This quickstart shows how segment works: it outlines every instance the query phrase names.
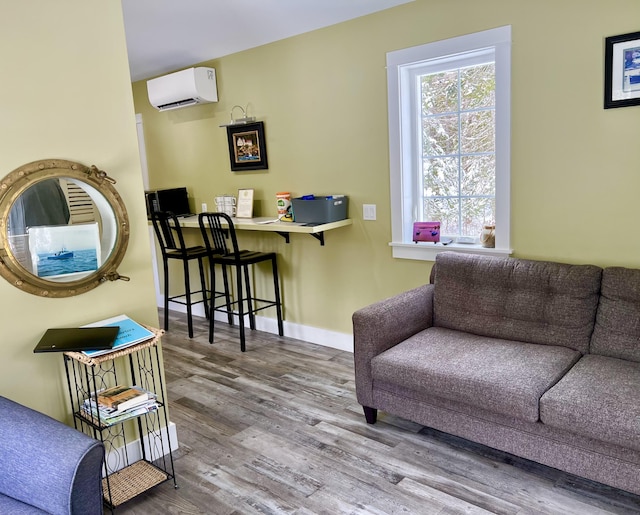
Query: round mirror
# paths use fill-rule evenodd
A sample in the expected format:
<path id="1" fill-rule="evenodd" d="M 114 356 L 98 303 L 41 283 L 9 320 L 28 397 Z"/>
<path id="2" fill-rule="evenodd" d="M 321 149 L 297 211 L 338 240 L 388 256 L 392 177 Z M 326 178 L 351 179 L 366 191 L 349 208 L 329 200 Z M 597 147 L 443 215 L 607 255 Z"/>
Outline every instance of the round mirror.
<path id="1" fill-rule="evenodd" d="M 128 218 L 123 201 L 113 186 L 115 181 L 94 166 L 88 167 L 76 162 L 61 160 L 43 160 L 24 165 L 7 175 L 0 183 L 0 274 L 15 286 L 32 294 L 53 297 L 67 297 L 85 292 L 108 280 L 125 279 L 116 272 L 116 268 L 121 262 L 128 244 L 129 230 Z"/>

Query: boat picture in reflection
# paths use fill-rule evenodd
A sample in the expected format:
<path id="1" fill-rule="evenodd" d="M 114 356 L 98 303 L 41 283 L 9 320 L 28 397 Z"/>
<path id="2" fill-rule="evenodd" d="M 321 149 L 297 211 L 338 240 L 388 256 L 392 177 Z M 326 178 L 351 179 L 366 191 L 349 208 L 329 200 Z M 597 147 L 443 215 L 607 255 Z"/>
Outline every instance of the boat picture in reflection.
<path id="1" fill-rule="evenodd" d="M 48 254 L 39 255 L 37 270 L 38 277 L 52 277 L 77 273 L 97 270 L 97 255 L 95 249 L 82 249 L 84 250 L 64 251 L 60 251 L 56 253 L 47 255 Z"/>
<path id="2" fill-rule="evenodd" d="M 53 260 L 70 259 L 74 257 L 74 252 L 72 251 L 66 250 L 63 246 L 62 250 L 61 250 L 57 252 L 52 255 L 45 257 L 49 260 Z"/>
<path id="3" fill-rule="evenodd" d="M 100 251 L 100 240 L 98 224 L 94 223 L 86 224 L 29 227 L 28 232 L 28 238 L 33 270 L 38 277 L 56 280 L 65 280 L 74 279 L 95 272 L 102 265 L 99 261 Z"/>

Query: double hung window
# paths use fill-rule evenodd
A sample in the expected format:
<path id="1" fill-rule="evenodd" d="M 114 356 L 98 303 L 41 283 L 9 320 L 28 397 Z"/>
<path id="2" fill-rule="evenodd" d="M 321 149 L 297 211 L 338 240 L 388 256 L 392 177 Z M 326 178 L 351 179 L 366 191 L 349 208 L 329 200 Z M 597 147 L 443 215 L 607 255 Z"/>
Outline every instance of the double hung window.
<path id="1" fill-rule="evenodd" d="M 416 259 L 432 259 L 441 250 L 482 251 L 505 255 L 509 253 L 509 225 L 510 37 L 510 26 L 389 53 L 387 57 L 388 85 L 393 255 L 397 257 Z M 440 221 L 442 240 L 454 242 L 448 246 L 428 244 L 415 245 L 412 240 L 412 226 L 415 221 Z M 496 247 L 490 250 L 483 249 L 478 242 L 484 225 L 496 225 Z"/>

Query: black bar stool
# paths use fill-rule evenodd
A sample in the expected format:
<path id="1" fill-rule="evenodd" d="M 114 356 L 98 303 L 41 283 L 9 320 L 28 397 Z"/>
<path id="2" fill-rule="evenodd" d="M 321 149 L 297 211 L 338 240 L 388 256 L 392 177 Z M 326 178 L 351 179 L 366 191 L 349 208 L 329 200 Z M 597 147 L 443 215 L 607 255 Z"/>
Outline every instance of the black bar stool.
<path id="1" fill-rule="evenodd" d="M 255 313 L 270 307 L 276 307 L 278 326 L 278 334 L 283 337 L 282 307 L 281 303 L 277 265 L 277 254 L 273 252 L 261 252 L 239 249 L 234 225 L 230 217 L 223 213 L 200 213 L 199 218 L 199 223 L 205 246 L 209 254 L 209 259 L 211 274 L 211 290 L 215 292 L 215 280 L 214 267 L 216 263 L 223 266 L 223 276 L 226 280 L 226 266 L 232 266 L 236 268 L 236 293 L 237 299 L 232 302 L 228 296 L 225 300 L 225 304 L 217 306 L 212 299 L 209 320 L 209 343 L 213 342 L 215 310 L 231 315 L 234 306 L 237 310 L 239 321 L 241 352 L 246 351 L 244 316 L 249 315 L 250 329 L 255 330 Z M 249 271 L 249 266 L 264 261 L 271 261 L 274 286 L 274 292 L 275 300 L 270 300 L 258 298 L 252 295 Z M 227 244 L 227 236 L 231 241 L 231 249 Z"/>
<path id="2" fill-rule="evenodd" d="M 152 221 L 162 254 L 164 278 L 164 330 L 168 331 L 169 319 L 168 302 L 173 302 L 187 306 L 188 334 L 191 339 L 193 335 L 192 305 L 204 302 L 205 314 L 209 316 L 209 310 L 207 298 L 208 293 L 205 279 L 203 259 L 207 257 L 209 253 L 204 246 L 186 246 L 183 235 L 177 216 L 170 212 L 154 212 L 151 216 Z M 168 266 L 169 260 L 178 260 L 183 261 L 185 293 L 173 296 L 169 296 L 169 277 Z M 201 290 L 191 291 L 189 271 L 189 262 L 195 258 L 198 262 L 201 286 Z M 200 300 L 192 300 L 192 295 L 202 294 Z"/>

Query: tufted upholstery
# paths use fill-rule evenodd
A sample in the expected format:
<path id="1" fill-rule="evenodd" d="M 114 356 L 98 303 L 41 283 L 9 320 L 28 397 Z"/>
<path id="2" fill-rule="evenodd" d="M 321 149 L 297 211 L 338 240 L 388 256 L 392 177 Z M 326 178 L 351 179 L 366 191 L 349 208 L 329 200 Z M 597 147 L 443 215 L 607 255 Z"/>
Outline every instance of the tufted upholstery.
<path id="1" fill-rule="evenodd" d="M 434 311 L 434 325 L 483 336 L 548 345 L 562 345 L 584 353 L 588 352 L 600 290 L 601 268 L 590 265 L 573 265 L 550 262 L 494 258 L 453 253 L 442 253 L 437 256 L 435 270 Z"/>
<path id="2" fill-rule="evenodd" d="M 602 293 L 591 344 L 590 353 L 640 362 L 640 270 L 617 267 L 612 267 L 604 269 L 602 281 Z"/>
<path id="3" fill-rule="evenodd" d="M 353 316 L 356 393 L 368 423 L 375 423 L 379 410 L 574 474 L 640 495 L 640 270 L 564 264 L 517 259 L 443 253 L 437 256 L 430 283 L 358 310 Z"/>

